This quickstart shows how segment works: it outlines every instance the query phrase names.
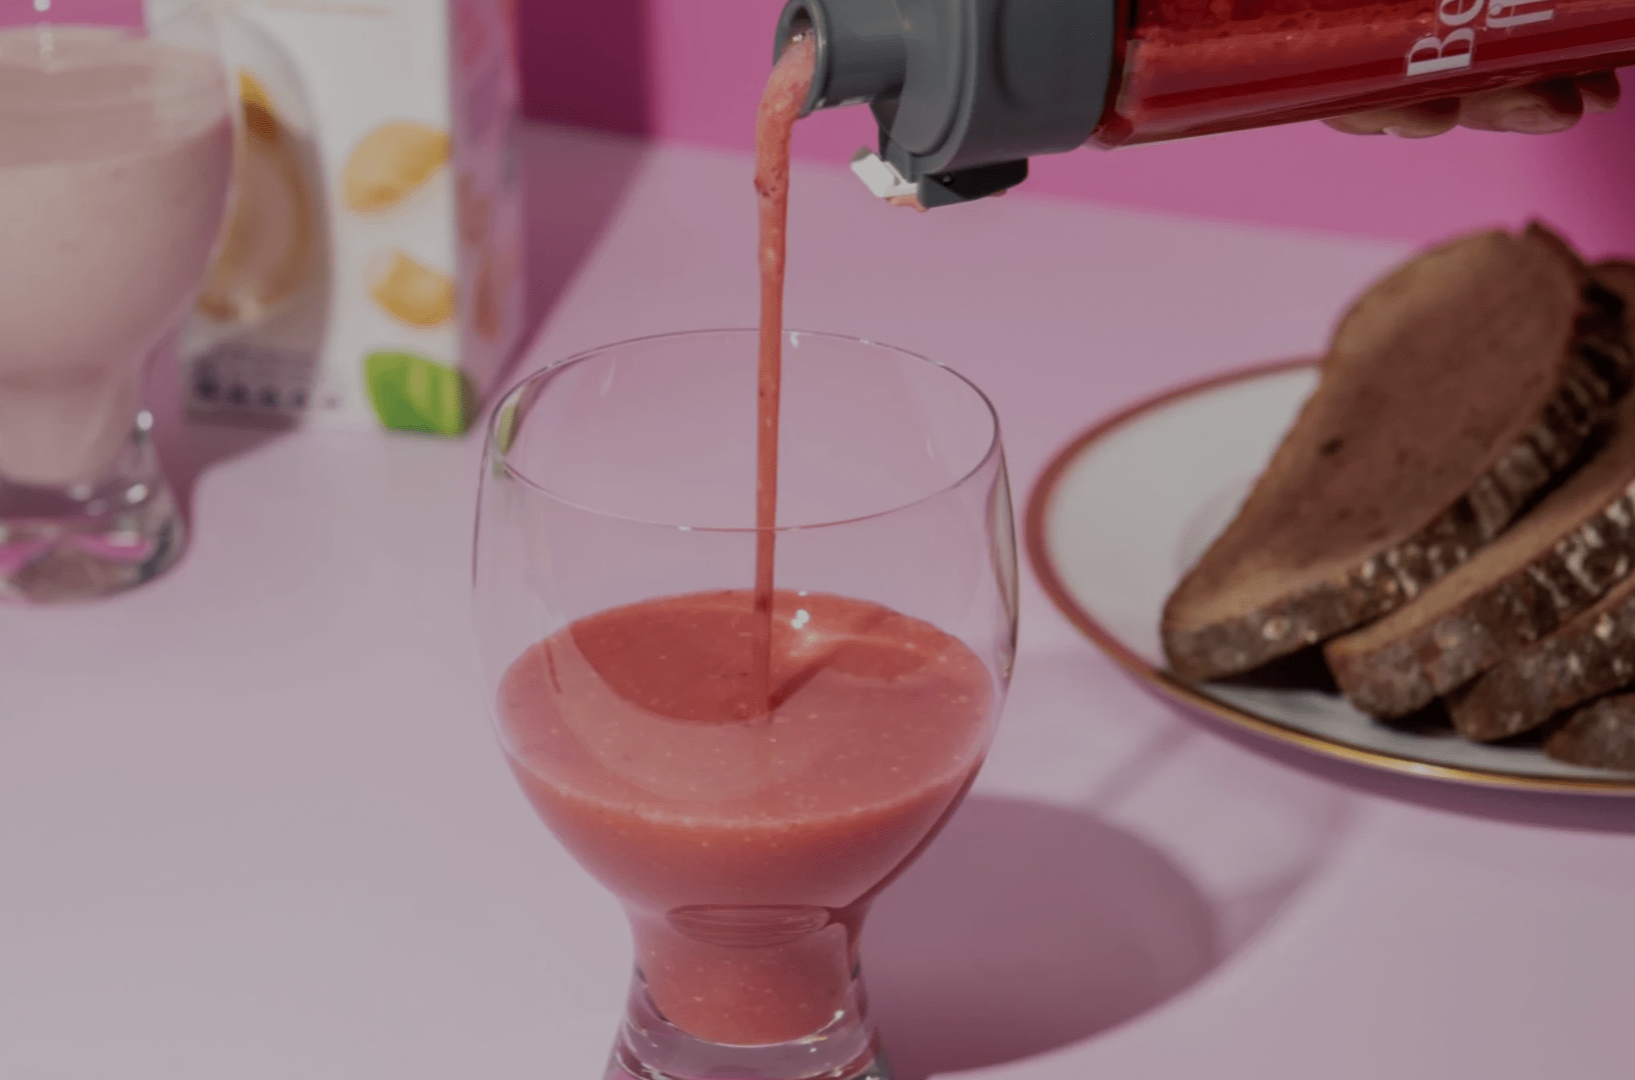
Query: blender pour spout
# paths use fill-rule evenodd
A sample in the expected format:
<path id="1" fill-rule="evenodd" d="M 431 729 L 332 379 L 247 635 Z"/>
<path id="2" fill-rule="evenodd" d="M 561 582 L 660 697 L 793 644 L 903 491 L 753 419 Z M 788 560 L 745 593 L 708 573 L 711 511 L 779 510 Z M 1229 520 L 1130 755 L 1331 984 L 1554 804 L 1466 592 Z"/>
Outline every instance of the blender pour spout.
<path id="1" fill-rule="evenodd" d="M 878 151 L 860 150 L 853 167 L 877 194 L 900 197 L 912 190 L 924 208 L 974 200 L 1007 190 L 1026 179 L 1030 155 L 1070 150 L 1085 144 L 1103 116 L 1113 62 L 1116 24 L 1116 0 L 789 0 L 780 17 L 775 39 L 775 58 L 797 33 L 814 34 L 818 65 L 805 111 L 863 103 L 870 105 L 879 127 Z"/>

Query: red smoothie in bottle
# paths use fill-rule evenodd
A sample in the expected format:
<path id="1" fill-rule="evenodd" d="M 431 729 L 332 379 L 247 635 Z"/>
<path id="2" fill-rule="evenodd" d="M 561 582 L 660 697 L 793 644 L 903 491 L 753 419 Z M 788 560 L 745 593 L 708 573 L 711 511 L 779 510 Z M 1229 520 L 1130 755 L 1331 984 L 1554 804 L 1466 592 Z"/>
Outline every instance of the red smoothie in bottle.
<path id="1" fill-rule="evenodd" d="M 985 665 L 965 645 L 931 625 L 866 601 L 779 591 L 774 598 L 771 643 L 772 714 L 744 719 L 746 702 L 757 696 L 749 646 L 759 622 L 751 589 L 661 598 L 588 616 L 535 646 L 512 663 L 497 701 L 507 755 L 532 804 L 576 858 L 624 901 L 635 927 L 638 963 L 655 1004 L 671 1022 L 695 1037 L 734 1046 L 798 1040 L 822 1028 L 844 1003 L 855 958 L 855 933 L 867 902 L 933 835 L 976 773 L 996 715 L 998 695 Z"/>
<path id="2" fill-rule="evenodd" d="M 1138 0 L 1122 45 L 1121 74 L 1095 142 L 1105 146 L 1156 141 L 1287 122 L 1470 93 L 1519 82 L 1635 63 L 1635 0 L 1385 0 Z"/>

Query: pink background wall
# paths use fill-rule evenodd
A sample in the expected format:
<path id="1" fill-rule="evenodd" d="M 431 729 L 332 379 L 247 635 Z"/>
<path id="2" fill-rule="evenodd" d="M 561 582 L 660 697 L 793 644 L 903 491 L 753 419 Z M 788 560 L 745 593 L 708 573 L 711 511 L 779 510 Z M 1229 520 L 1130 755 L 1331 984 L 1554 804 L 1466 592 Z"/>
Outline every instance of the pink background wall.
<path id="1" fill-rule="evenodd" d="M 1615 115 L 1590 117 L 1570 134 L 1536 137 L 1460 132 L 1420 142 L 1344 136 L 1314 124 L 1109 152 L 1087 151 L 1036 159 L 1027 191 L 1122 205 L 1245 221 L 1420 241 L 1466 229 L 1538 216 L 1559 227 L 1591 255 L 1635 251 L 1635 109 L 1635 102 Z M 528 108 L 533 115 L 554 121 L 712 146 L 747 149 L 758 92 L 770 62 L 770 34 L 783 0 L 518 0 Z M 855 148 L 875 139 L 867 111 L 856 107 L 815 115 L 797 129 L 796 152 L 803 157 L 843 164 Z M 51 15 L 66 20 L 133 22 L 141 0 L 52 0 Z M 0 23 L 34 18 L 33 0 L 0 0 Z"/>
<path id="2" fill-rule="evenodd" d="M 1176 144 L 1038 158 L 1026 190 L 1129 206 L 1390 238 L 1424 240 L 1471 227 L 1541 216 L 1565 231 L 1590 253 L 1635 252 L 1635 116 L 1634 104 L 1610 116 L 1591 117 L 1570 134 L 1536 137 L 1460 132 L 1421 142 L 1343 136 L 1317 124 L 1242 133 Z M 770 37 L 782 0 L 520 0 L 528 108 L 542 118 L 713 146 L 747 149 L 756 99 L 770 61 Z M 842 164 L 859 145 L 874 141 L 867 111 L 853 108 L 813 117 L 797 131 L 796 154 Z"/>

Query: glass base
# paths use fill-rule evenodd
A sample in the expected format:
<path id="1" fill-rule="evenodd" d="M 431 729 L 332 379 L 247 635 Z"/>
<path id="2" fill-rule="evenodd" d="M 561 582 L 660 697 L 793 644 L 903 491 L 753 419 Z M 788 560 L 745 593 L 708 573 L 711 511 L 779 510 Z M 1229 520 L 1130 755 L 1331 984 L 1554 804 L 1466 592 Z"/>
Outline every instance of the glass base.
<path id="1" fill-rule="evenodd" d="M 152 417 L 143 412 L 113 466 L 98 480 L 61 487 L 18 484 L 0 477 L 0 602 L 43 604 L 91 599 L 117 593 L 151 580 L 172 566 L 182 551 L 185 529 L 149 438 Z"/>
<path id="2" fill-rule="evenodd" d="M 769 1045 L 739 1046 L 718 1044 L 695 1038 L 673 1025 L 658 1011 L 639 974 L 633 981 L 625 1018 L 603 1080 L 891 1080 L 890 1068 L 862 1007 L 863 995 L 855 980 L 848 1006 L 820 1031 L 796 1041 Z"/>

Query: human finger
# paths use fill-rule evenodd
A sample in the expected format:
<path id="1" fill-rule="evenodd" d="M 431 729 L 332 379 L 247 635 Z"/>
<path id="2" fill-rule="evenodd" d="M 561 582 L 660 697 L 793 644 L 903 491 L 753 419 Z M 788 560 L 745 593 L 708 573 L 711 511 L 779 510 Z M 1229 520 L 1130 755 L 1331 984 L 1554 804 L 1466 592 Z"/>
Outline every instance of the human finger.
<path id="1" fill-rule="evenodd" d="M 1451 129 L 1460 121 L 1460 103 L 1458 99 L 1449 98 L 1397 108 L 1367 111 L 1329 119 L 1326 123 L 1337 130 L 1352 134 L 1372 135 L 1385 134 L 1408 138 L 1423 138 L 1441 134 Z"/>
<path id="2" fill-rule="evenodd" d="M 1478 130 L 1511 132 L 1529 134 L 1547 134 L 1566 130 L 1576 123 L 1584 111 L 1584 102 L 1576 81 L 1567 78 L 1550 80 L 1519 87 L 1509 87 L 1462 98 L 1459 120 L 1461 126 Z"/>

